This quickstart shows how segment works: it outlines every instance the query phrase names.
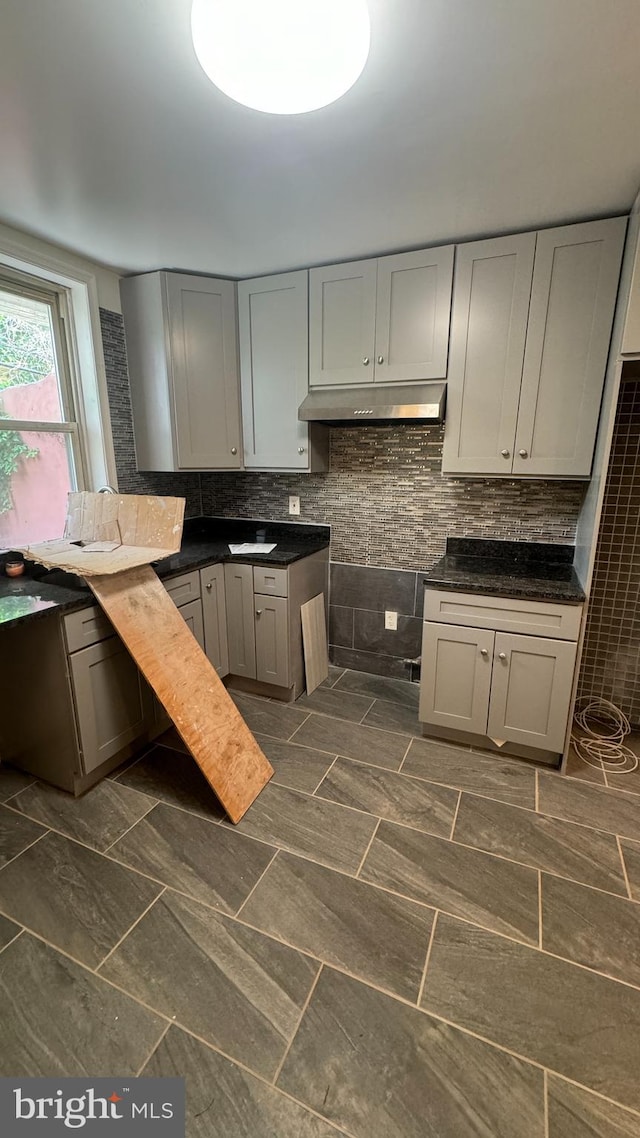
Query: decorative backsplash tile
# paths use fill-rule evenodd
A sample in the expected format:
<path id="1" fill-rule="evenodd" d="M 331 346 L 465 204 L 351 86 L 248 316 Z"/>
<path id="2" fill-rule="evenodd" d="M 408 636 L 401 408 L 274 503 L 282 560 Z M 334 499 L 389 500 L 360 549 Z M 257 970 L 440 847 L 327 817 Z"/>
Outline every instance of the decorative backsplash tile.
<path id="1" fill-rule="evenodd" d="M 136 463 L 131 405 L 123 317 L 119 314 L 100 308 L 101 330 L 107 382 L 108 396 L 119 488 L 122 493 L 147 494 L 166 496 L 184 496 L 186 500 L 185 516 L 196 516 L 201 514 L 200 477 L 198 473 L 176 473 L 138 472 Z"/>
<path id="2" fill-rule="evenodd" d="M 332 524 L 332 557 L 334 561 L 395 568 L 426 569 L 444 552 L 447 535 L 495 537 L 510 540 L 573 543 L 578 512 L 584 495 L 584 483 L 539 480 L 459 479 L 441 477 L 442 426 L 398 426 L 385 428 L 359 426 L 331 429 L 330 472 L 312 475 L 254 473 L 202 474 L 203 513 L 230 516 L 288 518 L 288 495 L 300 495 L 301 519 Z"/>
<path id="3" fill-rule="evenodd" d="M 612 447 L 596 553 L 595 567 L 579 681 L 579 697 L 601 696 L 619 705 L 635 725 L 640 723 L 640 382 L 628 380 L 622 383 L 616 414 Z"/>

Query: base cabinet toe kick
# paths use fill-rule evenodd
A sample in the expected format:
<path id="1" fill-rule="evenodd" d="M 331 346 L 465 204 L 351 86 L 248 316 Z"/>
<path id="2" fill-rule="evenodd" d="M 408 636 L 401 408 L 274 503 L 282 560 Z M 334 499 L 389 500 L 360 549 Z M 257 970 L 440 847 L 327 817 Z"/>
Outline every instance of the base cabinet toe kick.
<path id="1" fill-rule="evenodd" d="M 583 606 L 425 589 L 419 717 L 427 733 L 557 765 L 566 740 Z"/>

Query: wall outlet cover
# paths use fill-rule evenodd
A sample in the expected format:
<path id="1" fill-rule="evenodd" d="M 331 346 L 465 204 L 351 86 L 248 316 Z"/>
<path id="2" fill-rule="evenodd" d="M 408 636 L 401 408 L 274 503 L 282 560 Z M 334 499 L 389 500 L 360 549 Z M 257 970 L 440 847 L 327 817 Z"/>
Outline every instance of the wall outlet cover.
<path id="1" fill-rule="evenodd" d="M 397 611 L 393 611 L 385 610 L 385 629 L 395 631 L 397 630 L 397 625 L 398 615 Z"/>
<path id="2" fill-rule="evenodd" d="M 300 515 L 300 496 L 289 496 L 289 515 Z"/>

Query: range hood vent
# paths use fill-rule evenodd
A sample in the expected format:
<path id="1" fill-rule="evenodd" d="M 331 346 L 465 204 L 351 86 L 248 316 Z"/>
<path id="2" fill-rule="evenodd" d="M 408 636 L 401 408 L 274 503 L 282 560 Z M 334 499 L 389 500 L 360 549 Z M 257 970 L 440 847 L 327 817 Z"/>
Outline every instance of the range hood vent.
<path id="1" fill-rule="evenodd" d="M 426 383 L 377 388 L 317 390 L 310 392 L 298 409 L 298 418 L 303 421 L 328 423 L 333 425 L 358 424 L 385 425 L 403 423 L 441 423 L 444 419 L 446 392 L 446 382 L 430 382 Z"/>

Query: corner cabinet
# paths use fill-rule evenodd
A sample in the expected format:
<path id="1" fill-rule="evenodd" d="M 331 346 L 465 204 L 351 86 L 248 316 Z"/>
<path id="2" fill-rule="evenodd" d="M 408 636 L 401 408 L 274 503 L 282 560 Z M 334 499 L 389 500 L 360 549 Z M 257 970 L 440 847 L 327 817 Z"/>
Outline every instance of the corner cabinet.
<path id="1" fill-rule="evenodd" d="M 297 409 L 308 393 L 308 275 L 307 270 L 238 282 L 238 305 L 242 407 L 245 469 L 274 470 L 324 471 L 328 469 L 328 428 L 319 424 L 307 424 L 298 420 Z"/>
<path id="2" fill-rule="evenodd" d="M 462 737 L 477 736 L 501 745 L 510 743 L 556 754 L 563 752 L 567 730 L 582 608 L 578 606 L 426 590 L 422 648 L 422 674 L 418 717 L 429 728 L 445 728 Z"/>
<path id="3" fill-rule="evenodd" d="M 446 378 L 454 252 L 453 245 L 310 270 L 309 323 L 309 386 L 348 385 L 415 381 Z"/>
<path id="4" fill-rule="evenodd" d="M 129 368 L 137 462 L 139 470 L 156 471 L 205 470 L 236 470 L 242 467 L 235 283 L 231 281 L 165 272 L 157 272 L 123 279 L 120 284 Z"/>
<path id="5" fill-rule="evenodd" d="M 626 218 L 616 218 L 458 246 L 454 292 L 447 410 L 442 472 L 456 474 L 586 478 L 590 475 L 626 229 Z"/>

